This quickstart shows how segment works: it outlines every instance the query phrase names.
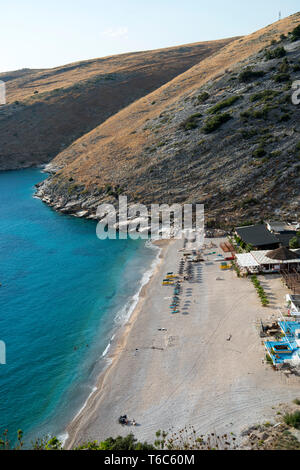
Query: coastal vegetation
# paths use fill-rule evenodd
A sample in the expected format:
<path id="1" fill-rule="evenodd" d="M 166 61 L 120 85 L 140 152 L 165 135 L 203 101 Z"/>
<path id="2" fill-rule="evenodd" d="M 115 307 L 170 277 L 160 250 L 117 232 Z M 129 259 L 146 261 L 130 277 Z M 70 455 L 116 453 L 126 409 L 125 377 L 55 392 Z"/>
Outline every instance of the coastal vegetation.
<path id="1" fill-rule="evenodd" d="M 297 432 L 300 428 L 300 399 L 294 399 L 291 405 L 283 404 L 273 408 L 275 421 L 266 421 L 265 423 L 252 425 L 244 430 L 239 437 L 233 432 L 222 434 L 214 433 L 200 434 L 191 426 L 186 426 L 178 431 L 170 430 L 169 432 L 158 430 L 155 435 L 153 443 L 141 442 L 131 433 L 125 436 L 110 437 L 102 441 L 91 440 L 74 447 L 72 450 L 79 451 L 158 451 L 171 451 L 188 450 L 192 451 L 211 450 L 215 451 L 226 450 L 300 450 L 300 444 Z M 57 437 L 38 439 L 31 443 L 30 449 L 41 451 L 58 451 L 63 450 L 63 446 Z M 15 445 L 11 445 L 6 430 L 0 440 L 0 450 L 24 450 L 23 432 L 19 430 L 17 434 L 17 441 Z M 266 360 L 271 363 L 270 356 L 266 355 Z"/>
<path id="2" fill-rule="evenodd" d="M 162 450 L 170 450 L 174 451 L 181 450 L 232 450 L 237 448 L 236 441 L 236 437 L 233 433 L 221 435 L 215 433 L 211 433 L 207 435 L 198 435 L 193 427 L 186 427 L 178 432 L 172 431 L 169 433 L 160 430 L 156 432 L 154 445 L 146 442 L 139 442 L 132 432 L 126 436 L 119 436 L 115 438 L 110 437 L 103 441 L 87 441 L 71 450 L 80 451 L 88 450 L 91 451 L 139 451 Z M 63 450 L 63 444 L 55 437 L 48 439 L 49 438 L 38 439 L 31 443 L 30 449 L 35 450 L 56 451 Z M 22 431 L 18 431 L 18 437 L 16 445 L 11 445 L 6 430 L 0 441 L 0 450 L 21 450 L 25 449 Z"/>
<path id="3" fill-rule="evenodd" d="M 269 301 L 268 299 L 265 291 L 261 284 L 256 275 L 252 275 L 254 276 L 251 276 L 251 281 L 253 284 L 257 292 L 262 304 L 262 306 L 266 307 L 269 305 Z"/>
<path id="4" fill-rule="evenodd" d="M 300 411 L 297 411 L 293 413 L 287 413 L 284 417 L 284 422 L 288 425 L 296 429 L 300 429 Z M 298 402 L 297 403 L 298 405 Z"/>

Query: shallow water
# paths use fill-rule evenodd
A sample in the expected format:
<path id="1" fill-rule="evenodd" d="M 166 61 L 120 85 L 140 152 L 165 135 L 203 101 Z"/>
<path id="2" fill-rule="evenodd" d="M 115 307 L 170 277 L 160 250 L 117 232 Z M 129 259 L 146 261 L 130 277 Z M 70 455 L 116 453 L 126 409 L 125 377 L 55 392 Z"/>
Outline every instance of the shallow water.
<path id="1" fill-rule="evenodd" d="M 96 223 L 58 214 L 33 197 L 34 185 L 46 177 L 38 169 L 0 173 L 0 284 L 0 339 L 6 343 L 7 365 L 0 365 L 0 431 L 8 428 L 12 441 L 17 429 L 22 429 L 28 437 L 59 434 L 82 406 L 92 389 L 98 375 L 106 360 L 100 360 L 117 326 L 128 312 L 145 272 L 150 269 L 157 252 L 145 246 L 145 242 L 129 240 L 98 240 L 96 236 Z"/>

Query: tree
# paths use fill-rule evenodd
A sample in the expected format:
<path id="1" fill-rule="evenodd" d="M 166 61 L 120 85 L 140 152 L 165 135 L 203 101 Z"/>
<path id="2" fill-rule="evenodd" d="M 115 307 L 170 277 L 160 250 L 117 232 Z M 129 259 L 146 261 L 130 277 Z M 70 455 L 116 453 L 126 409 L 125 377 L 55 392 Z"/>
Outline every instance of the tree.
<path id="1" fill-rule="evenodd" d="M 96 441 L 86 443 L 77 448 L 77 450 L 100 450 L 121 451 L 125 451 L 146 450 L 144 451 L 154 450 L 154 447 L 146 442 L 142 443 L 137 441 L 137 440 L 132 433 L 124 437 L 119 436 L 116 438 L 111 437 L 99 443 Z"/>
<path id="2" fill-rule="evenodd" d="M 290 37 L 292 41 L 296 41 L 300 39 L 300 25 L 298 25 L 291 33 Z"/>
<path id="3" fill-rule="evenodd" d="M 293 238 L 292 238 L 289 243 L 289 247 L 292 249 L 296 249 L 300 247 L 300 240 L 297 236 Z"/>

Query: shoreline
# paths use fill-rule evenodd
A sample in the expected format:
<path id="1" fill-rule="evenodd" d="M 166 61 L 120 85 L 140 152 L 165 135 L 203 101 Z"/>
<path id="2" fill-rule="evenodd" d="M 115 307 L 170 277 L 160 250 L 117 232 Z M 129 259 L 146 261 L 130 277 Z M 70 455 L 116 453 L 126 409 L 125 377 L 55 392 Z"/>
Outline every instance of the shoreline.
<path id="1" fill-rule="evenodd" d="M 120 325 L 117 331 L 115 332 L 105 350 L 106 354 L 102 353 L 100 360 L 105 359 L 108 363 L 101 372 L 92 391 L 82 407 L 68 425 L 64 433 L 60 434 L 63 441 L 63 447 L 66 449 L 71 449 L 76 441 L 77 436 L 80 431 L 80 421 L 85 418 L 85 413 L 92 409 L 94 403 L 100 396 L 105 383 L 106 376 L 113 372 L 115 364 L 118 360 L 123 348 L 125 347 L 130 331 L 142 307 L 142 305 L 147 296 L 147 289 L 152 280 L 157 275 L 159 266 L 163 263 L 165 253 L 169 245 L 173 241 L 167 240 L 150 242 L 159 249 L 157 255 L 152 264 L 154 264 L 148 279 L 145 284 L 142 284 L 138 292 L 133 297 L 137 296 L 137 301 L 130 313 L 127 313 L 124 324 Z M 145 271 L 144 275 L 148 274 Z"/>
<path id="2" fill-rule="evenodd" d="M 130 319 L 119 332 L 114 345 L 108 356 L 111 362 L 107 369 L 100 375 L 95 393 L 89 398 L 85 407 L 67 428 L 69 436 L 64 447 L 69 449 L 88 441 L 101 441 L 110 437 L 125 436 L 132 432 L 139 441 L 153 442 L 158 429 L 177 432 L 186 427 L 194 429 L 200 435 L 216 432 L 220 434 L 233 433 L 238 437 L 244 429 L 254 424 L 272 419 L 274 406 L 296 399 L 300 382 L 275 372 L 265 362 L 265 350 L 259 335 L 259 320 L 265 321 L 276 314 L 279 302 L 284 303 L 284 290 L 278 279 L 273 278 L 268 281 L 270 290 L 278 293 L 276 301 L 267 308 L 262 307 L 255 290 L 249 280 L 238 278 L 233 270 L 220 273 L 220 264 L 216 259 L 216 253 L 220 253 L 219 244 L 224 239 L 213 239 L 216 248 L 212 249 L 211 240 L 205 240 L 209 247 L 204 250 L 204 261 L 193 265 L 193 275 L 191 281 L 183 281 L 179 312 L 172 316 L 170 309 L 173 288 L 161 286 L 166 272 L 177 272 L 177 267 L 182 257 L 182 240 L 167 242 L 162 248 L 159 262 L 149 281 L 142 290 L 139 301 Z M 122 427 L 118 422 L 118 417 L 125 414 L 137 423 L 136 427 L 128 426 Z"/>

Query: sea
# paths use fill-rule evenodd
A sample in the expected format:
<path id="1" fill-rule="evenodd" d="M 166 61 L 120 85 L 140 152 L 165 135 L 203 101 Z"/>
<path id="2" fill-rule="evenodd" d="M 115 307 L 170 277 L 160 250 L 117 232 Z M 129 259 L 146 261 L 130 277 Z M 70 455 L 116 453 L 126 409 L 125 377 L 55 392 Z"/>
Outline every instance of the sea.
<path id="1" fill-rule="evenodd" d="M 28 169 L 0 173 L 0 340 L 5 352 L 5 364 L 0 364 L 0 435 L 7 429 L 11 442 L 15 442 L 17 430 L 23 430 L 26 445 L 38 438 L 58 436 L 63 440 L 67 437 L 66 426 L 84 406 L 89 395 L 94 392 L 98 376 L 109 364 L 109 350 L 119 329 L 129 318 L 138 300 L 142 286 L 148 281 L 158 259 L 158 249 L 145 240 L 99 240 L 96 235 L 96 222 L 57 213 L 34 196 L 34 185 L 48 176 L 39 169 Z"/>

